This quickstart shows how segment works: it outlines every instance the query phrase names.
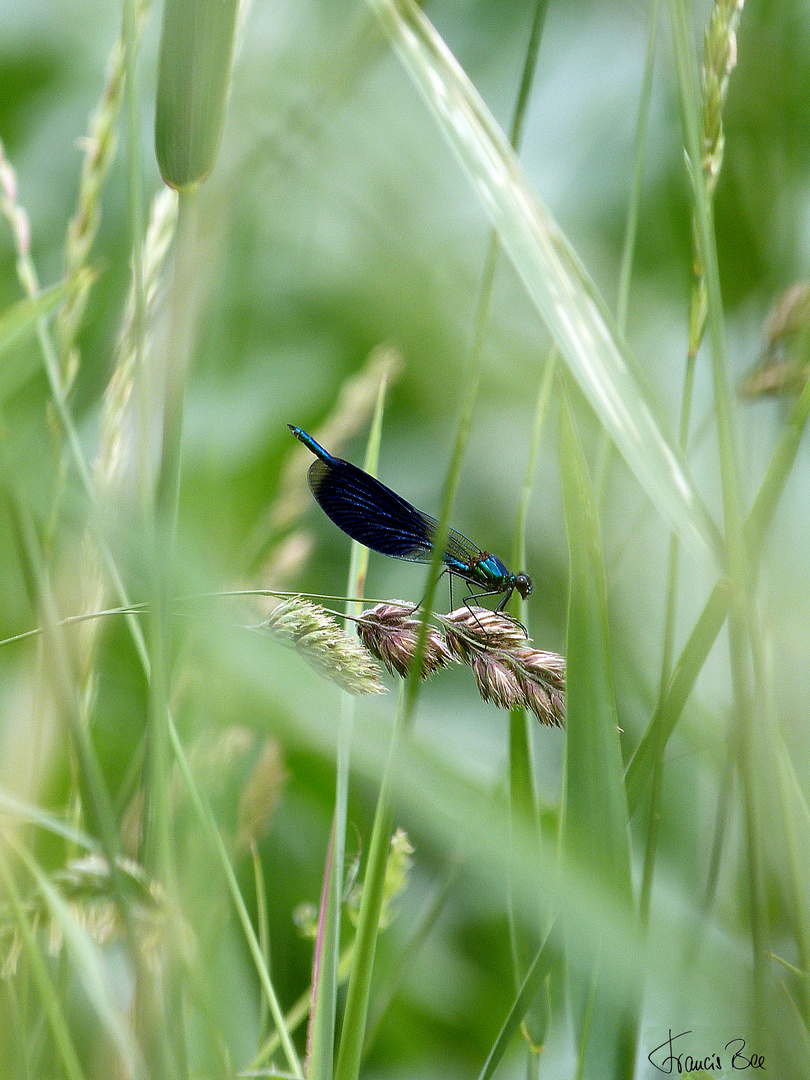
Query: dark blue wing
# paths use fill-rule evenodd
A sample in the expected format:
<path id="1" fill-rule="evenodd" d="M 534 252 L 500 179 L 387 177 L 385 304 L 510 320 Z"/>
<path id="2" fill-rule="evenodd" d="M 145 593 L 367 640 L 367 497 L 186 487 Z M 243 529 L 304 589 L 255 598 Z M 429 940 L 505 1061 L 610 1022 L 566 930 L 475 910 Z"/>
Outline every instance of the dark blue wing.
<path id="1" fill-rule="evenodd" d="M 381 482 L 345 460 L 331 456 L 310 436 L 299 428 L 289 425 L 291 432 L 318 456 L 309 469 L 309 484 L 318 503 L 333 522 L 353 539 L 380 553 L 410 561 L 430 562 L 437 523 L 435 519 L 421 512 Z M 442 560 L 452 570 L 463 572 L 464 568 L 478 564 L 483 553 L 478 547 L 457 531 L 449 529 Z"/>
<path id="2" fill-rule="evenodd" d="M 309 483 L 316 500 L 330 519 L 354 540 L 380 553 L 410 561 L 430 562 L 432 553 L 432 543 L 435 532 L 435 519 L 423 514 L 385 485 L 350 463 L 333 457 L 329 462 L 317 458 L 309 469 Z"/>

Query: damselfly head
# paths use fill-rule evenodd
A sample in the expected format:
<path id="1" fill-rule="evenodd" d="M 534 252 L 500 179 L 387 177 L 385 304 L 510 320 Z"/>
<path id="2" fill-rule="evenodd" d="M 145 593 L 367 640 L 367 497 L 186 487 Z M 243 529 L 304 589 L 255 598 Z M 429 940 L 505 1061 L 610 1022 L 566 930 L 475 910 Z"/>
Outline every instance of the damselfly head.
<path id="1" fill-rule="evenodd" d="M 526 573 L 521 573 L 515 577 L 514 585 L 522 599 L 526 599 L 533 589 L 533 584 L 531 579 Z"/>

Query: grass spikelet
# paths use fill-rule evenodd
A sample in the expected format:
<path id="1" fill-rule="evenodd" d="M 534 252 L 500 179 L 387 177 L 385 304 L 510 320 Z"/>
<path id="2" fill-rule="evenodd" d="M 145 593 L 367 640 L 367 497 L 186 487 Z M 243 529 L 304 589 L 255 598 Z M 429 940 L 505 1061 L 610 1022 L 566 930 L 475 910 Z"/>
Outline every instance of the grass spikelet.
<path id="1" fill-rule="evenodd" d="M 236 843 L 238 850 L 247 850 L 267 834 L 271 819 L 280 799 L 288 775 L 283 762 L 280 746 L 275 740 L 268 739 L 264 743 L 245 783 L 239 799 Z"/>
<path id="2" fill-rule="evenodd" d="M 472 656 L 470 662 L 483 701 L 495 703 L 500 708 L 510 709 L 513 705 L 519 705 L 521 701 L 520 686 L 517 678 L 510 668 L 495 657 L 483 653 Z"/>
<path id="3" fill-rule="evenodd" d="M 70 860 L 63 870 L 56 875 L 55 879 L 60 885 L 65 899 L 73 902 L 103 899 L 115 900 L 109 861 L 97 853 Z M 142 866 L 132 859 L 121 856 L 115 862 L 122 875 L 121 880 L 132 902 L 152 907 L 161 900 L 161 891 L 156 883 L 149 880 Z"/>
<path id="4" fill-rule="evenodd" d="M 134 338 L 135 299 L 133 282 L 126 302 L 122 324 L 115 350 L 113 372 L 105 394 L 100 424 L 99 451 L 95 469 L 95 477 L 100 490 L 110 489 L 123 473 L 130 456 L 126 440 L 137 356 L 136 342 Z M 154 323 L 160 296 L 160 287 L 167 255 L 176 230 L 178 208 L 176 192 L 164 188 L 153 200 L 143 248 L 143 283 L 145 306 L 145 325 L 147 329 Z"/>
<path id="5" fill-rule="evenodd" d="M 74 918 L 96 944 L 103 945 L 123 938 L 125 933 L 108 860 L 99 854 L 91 854 L 68 861 L 64 868 L 53 875 L 52 883 L 58 887 Z M 148 879 L 141 865 L 125 856 L 116 859 L 119 885 L 124 889 L 132 910 L 144 926 L 149 925 L 151 931 L 157 931 L 161 918 L 164 898 L 160 885 Z M 60 921 L 54 918 L 44 897 L 36 891 L 29 896 L 29 907 L 36 921 L 43 929 L 47 942 L 49 956 L 58 956 L 64 947 L 64 928 Z M 6 978 L 15 974 L 21 950 L 18 931 L 4 908 L 0 916 L 0 938 L 3 942 L 5 953 L 1 975 Z"/>
<path id="6" fill-rule="evenodd" d="M 527 640 L 523 627 L 512 618 L 482 607 L 471 608 L 464 606 L 442 618 L 447 644 L 452 654 L 463 663 L 470 664 L 475 656 L 487 648 L 497 650 L 510 650 L 526 644 Z"/>
<path id="7" fill-rule="evenodd" d="M 64 252 L 66 275 L 73 275 L 86 265 L 98 228 L 101 214 L 100 195 L 115 155 L 118 142 L 116 127 L 121 108 L 126 72 L 126 48 L 123 32 L 117 39 L 108 59 L 105 81 L 99 104 L 90 119 L 87 133 L 82 142 L 84 153 L 76 211 L 68 226 Z M 64 390 L 68 393 L 78 367 L 78 355 L 75 349 L 75 342 L 85 310 L 89 286 L 71 296 L 61 309 L 55 323 L 55 334 Z M 141 0 L 136 10 L 136 26 L 139 37 L 144 23 L 148 0 Z"/>
<path id="8" fill-rule="evenodd" d="M 26 295 L 33 296 L 40 290 L 30 256 L 31 237 L 30 220 L 26 211 L 18 202 L 18 189 L 16 172 L 6 156 L 2 141 L 0 141 L 0 212 L 8 223 L 17 256 L 16 269 Z"/>
<path id="9" fill-rule="evenodd" d="M 396 902 L 408 886 L 413 866 L 414 849 L 405 830 L 399 826 L 392 834 L 384 878 L 383 895 L 378 924 L 379 930 L 386 930 L 396 918 Z M 357 884 L 350 892 L 347 905 L 348 912 L 353 922 L 357 921 L 363 889 L 363 884 Z"/>
<path id="10" fill-rule="evenodd" d="M 435 627 L 429 627 L 421 675 L 423 680 L 453 661 L 471 666 L 483 699 L 503 708 L 526 707 L 546 726 L 564 726 L 565 708 L 565 659 L 557 654 L 532 648 L 521 625 L 510 617 L 481 607 L 469 608 L 465 606 L 439 618 L 445 637 Z M 358 636 L 363 645 L 382 662 L 391 674 L 407 677 L 415 654 L 420 624 L 411 607 L 397 600 L 364 611 L 358 623 Z"/>
<path id="11" fill-rule="evenodd" d="M 19 256 L 28 255 L 30 251 L 30 224 L 27 213 L 18 203 L 18 193 L 16 173 L 13 167 L 5 156 L 2 142 L 0 142 L 0 211 L 8 222 L 12 235 L 16 252 Z"/>
<path id="12" fill-rule="evenodd" d="M 410 670 L 417 645 L 420 621 L 413 617 L 413 607 L 396 601 L 377 605 L 372 609 L 364 611 L 358 623 L 358 636 L 363 645 L 384 664 L 390 673 L 406 678 Z M 429 627 L 422 660 L 421 678 L 426 679 L 436 671 L 448 665 L 454 659 L 441 636 L 434 628 Z"/>
<path id="13" fill-rule="evenodd" d="M 319 605 L 294 597 L 277 605 L 260 627 L 281 643 L 295 649 L 313 668 L 351 693 L 359 695 L 384 692 L 379 670 L 365 649 L 354 639 L 344 632 L 335 620 Z"/>
<path id="14" fill-rule="evenodd" d="M 472 667 L 482 698 L 503 708 L 524 707 L 532 712 L 546 726 L 564 726 L 566 665 L 564 656 L 532 648 L 519 623 L 505 615 L 482 608 L 462 607 L 442 619 L 448 646 L 453 656 Z"/>
<path id="15" fill-rule="evenodd" d="M 708 191 L 711 196 L 715 188 L 722 164 L 724 141 L 722 111 L 727 93 L 729 79 L 737 61 L 736 31 L 745 0 L 716 0 L 705 35 L 703 64 L 701 73 L 702 91 L 702 128 L 701 135 L 702 167 L 707 180 Z"/>
<path id="16" fill-rule="evenodd" d="M 514 668 L 520 675 L 520 685 L 523 705 L 535 714 L 541 722 L 549 726 L 564 726 L 565 716 L 566 659 L 556 653 L 524 647 L 515 651 Z"/>
<path id="17" fill-rule="evenodd" d="M 791 286 L 780 295 L 770 310 L 765 330 L 765 344 L 762 353 L 740 387 L 741 396 L 748 398 L 801 392 L 810 374 L 810 281 L 801 281 Z"/>
<path id="18" fill-rule="evenodd" d="M 113 371 L 104 396 L 99 425 L 99 448 L 93 467 L 94 487 L 100 495 L 111 500 L 118 489 L 132 457 L 131 446 L 136 425 L 133 418 L 133 388 L 135 383 L 138 348 L 133 334 L 135 303 L 133 282 L 125 307 L 124 315 L 115 350 Z M 177 215 L 177 197 L 175 192 L 165 189 L 153 201 L 143 251 L 144 294 L 146 305 L 146 326 L 153 324 L 166 256 L 175 231 Z M 88 534 L 84 537 L 82 565 L 84 612 L 89 613 L 102 609 L 109 593 L 108 579 L 102 568 L 102 559 L 95 539 Z M 83 631 L 80 664 L 88 701 L 92 693 L 92 664 L 94 647 L 99 627 L 91 620 Z"/>
<path id="19" fill-rule="evenodd" d="M 744 0 L 716 0 L 705 35 L 703 64 L 701 70 L 701 128 L 700 137 L 701 159 L 700 166 L 705 180 L 708 199 L 712 200 L 722 166 L 724 143 L 722 112 L 727 93 L 729 79 L 737 61 L 736 32 Z M 703 338 L 707 314 L 708 296 L 698 240 L 697 224 L 693 223 L 695 277 L 690 304 L 689 356 L 696 356 Z M 693 184 L 698 178 L 693 176 Z"/>

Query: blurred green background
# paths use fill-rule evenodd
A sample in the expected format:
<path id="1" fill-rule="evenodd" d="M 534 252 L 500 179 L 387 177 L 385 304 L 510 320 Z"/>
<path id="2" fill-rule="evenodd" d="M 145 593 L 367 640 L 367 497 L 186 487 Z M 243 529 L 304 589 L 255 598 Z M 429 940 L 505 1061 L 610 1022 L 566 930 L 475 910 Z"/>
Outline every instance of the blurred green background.
<path id="1" fill-rule="evenodd" d="M 402 358 L 388 395 L 378 475 L 422 510 L 437 515 L 454 436 L 490 229 L 483 210 L 406 75 L 363 6 L 344 0 L 253 0 L 238 31 L 232 92 L 219 160 L 201 195 L 200 319 L 186 395 L 178 546 L 189 592 L 268 584 L 315 593 L 345 593 L 350 543 L 308 500 L 298 520 L 282 525 L 270 516 L 283 468 L 296 449 L 287 422 L 315 432 L 334 412 L 341 389 L 382 345 Z M 716 229 L 732 379 L 737 386 L 761 353 L 766 315 L 777 294 L 810 273 L 810 6 L 799 1 L 747 0 L 724 114 L 726 146 L 716 198 Z M 177 645 L 179 722 L 189 740 L 239 726 L 256 733 L 246 753 L 257 755 L 259 733 L 278 736 L 286 779 L 259 854 L 267 886 L 272 977 L 285 1009 L 310 985 L 312 946 L 292 922 L 297 904 L 318 901 L 333 804 L 338 691 L 294 658 L 231 641 L 228 612 L 219 610 L 210 637 L 198 612 Z M 523 166 L 614 310 L 633 163 L 633 146 L 649 25 L 646 5 L 562 0 L 549 6 L 521 155 Z M 30 0 L 0 5 L 0 135 L 31 224 L 32 254 L 43 284 L 61 277 L 66 226 L 75 207 L 84 135 L 122 19 L 116 4 Z M 368 1076 L 476 1076 L 514 996 L 505 882 L 467 872 L 464 861 L 430 934 L 408 969 L 370 1049 Z M 667 11 L 661 11 L 627 336 L 675 431 L 682 392 L 692 259 L 691 207 Z M 452 520 L 455 527 L 510 563 L 517 509 L 548 337 L 513 270 L 501 257 L 495 279 L 480 388 Z M 614 674 L 625 761 L 648 723 L 659 687 L 669 532 L 616 453 L 609 460 L 601 517 Z M 717 642 L 667 754 L 652 926 L 697 917 L 711 849 L 731 700 L 726 633 Z M 776 708 L 800 783 L 808 791 L 810 686 L 810 456 L 801 447 L 769 539 L 756 594 Z M 91 461 L 130 276 L 131 240 L 124 141 L 101 196 L 101 224 L 90 261 L 100 270 L 78 340 L 81 359 L 70 401 Z M 425 686 L 419 703 L 416 743 L 490 797 L 506 790 L 509 717 L 479 699 L 467 670 L 442 673 Z M 509 128 L 534 7 L 523 0 L 439 0 L 424 8 L 504 129 Z M 536 585 L 529 604 L 530 632 L 539 648 L 565 652 L 568 554 L 553 411 L 544 433 L 529 515 L 526 566 Z M 3 370 L 7 441 L 15 472 L 44 534 L 62 481 L 47 386 L 33 338 Z M 37 709 L 30 643 L 1 649 L 2 787 L 60 810 L 70 786 L 71 760 L 55 733 L 38 745 L 26 731 L 25 717 Z M 103 632 L 91 729 L 106 778 L 123 816 L 127 775 L 144 727 L 146 687 L 124 627 L 110 624 Z M 378 955 L 379 1004 L 422 911 L 453 863 L 452 829 L 406 801 L 397 816 L 415 848 L 415 868 Z M 255 1051 L 259 1019 L 255 981 L 225 898 L 215 897 L 223 925 L 215 956 L 233 1062 L 244 1068 Z M 753 497 L 787 415 L 789 401 L 776 398 L 737 403 L 745 504 Z M 77 599 L 83 556 L 81 498 L 70 470 L 48 550 L 64 615 Z M 698 361 L 690 467 L 713 512 L 720 517 L 710 368 L 703 353 Z M 733 811 L 712 931 L 744 951 L 735 934 L 747 919 L 740 819 Z M 159 10 L 149 12 L 139 61 L 140 137 L 146 198 L 161 186 L 152 149 Z M 0 638 L 20 633 L 40 621 L 27 598 L 8 519 L 0 523 Z M 556 826 L 565 735 L 538 727 L 534 733 L 537 776 L 550 838 Z M 694 625 L 716 573 L 709 561 L 687 550 L 678 602 L 677 645 Z M 369 597 L 420 599 L 425 571 L 372 554 L 366 589 Z M 367 850 L 375 793 L 370 767 L 352 783 L 347 854 Z M 125 507 L 113 524 L 133 600 L 146 598 L 140 540 Z M 643 1019 L 652 1032 L 676 1024 L 682 1004 L 653 979 Z M 0 231 L 0 292 L 5 306 L 21 296 L 10 233 Z M 311 546 L 291 571 L 271 575 L 268 562 L 294 527 Z M 553 1028 L 541 1075 L 573 1076 L 572 1046 Z M 357 704 L 362 731 L 394 716 L 396 692 Z M 361 463 L 370 408 L 354 409 L 355 436 L 328 448 Z M 729 1039 L 748 1029 L 729 989 L 713 1020 Z M 189 827 L 184 872 L 205 898 L 207 868 Z M 600 457 L 598 426 L 583 404 L 578 416 L 590 461 Z M 267 663 L 259 694 L 241 666 Z M 252 905 L 253 873 L 246 858 L 236 865 Z M 516 1050 L 500 1075 L 524 1074 Z M 31 759 L 41 753 L 49 765 L 35 783 Z M 775 881 L 767 900 L 777 913 L 785 901 Z M 638 1076 L 651 1073 L 643 1032 Z M 41 842 L 43 862 L 59 863 L 59 850 Z M 697 4 L 694 25 L 704 27 L 711 5 Z M 635 853 L 643 852 L 642 816 L 634 824 Z M 228 792 L 220 793 L 223 819 L 236 812 Z"/>

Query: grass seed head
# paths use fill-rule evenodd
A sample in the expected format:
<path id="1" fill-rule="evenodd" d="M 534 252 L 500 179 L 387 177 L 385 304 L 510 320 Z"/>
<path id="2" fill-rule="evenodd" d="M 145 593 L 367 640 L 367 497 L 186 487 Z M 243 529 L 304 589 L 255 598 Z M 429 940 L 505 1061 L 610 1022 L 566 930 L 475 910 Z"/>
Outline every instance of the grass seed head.
<path id="1" fill-rule="evenodd" d="M 261 627 L 283 644 L 293 648 L 318 671 L 353 694 L 381 693 L 385 690 L 379 678 L 380 672 L 365 648 L 343 630 L 331 616 L 319 605 L 295 597 L 277 604 Z"/>
<path id="2" fill-rule="evenodd" d="M 408 675 L 416 652 L 420 626 L 420 621 L 412 616 L 413 607 L 399 602 L 379 604 L 363 613 L 358 624 L 358 636 L 365 647 L 384 664 L 391 674 L 397 674 L 404 678 Z M 433 626 L 428 628 L 422 660 L 421 677 L 425 679 L 451 662 L 453 658 L 439 632 Z"/>

